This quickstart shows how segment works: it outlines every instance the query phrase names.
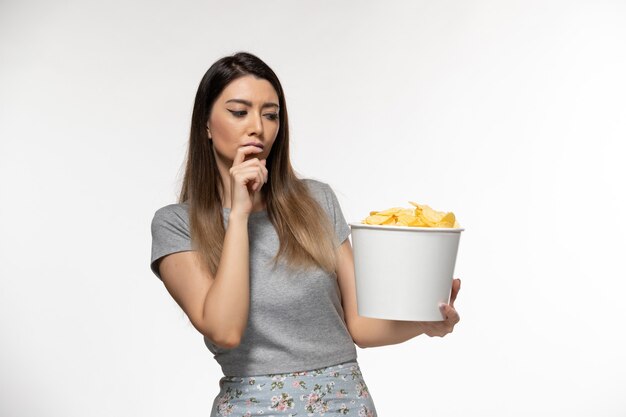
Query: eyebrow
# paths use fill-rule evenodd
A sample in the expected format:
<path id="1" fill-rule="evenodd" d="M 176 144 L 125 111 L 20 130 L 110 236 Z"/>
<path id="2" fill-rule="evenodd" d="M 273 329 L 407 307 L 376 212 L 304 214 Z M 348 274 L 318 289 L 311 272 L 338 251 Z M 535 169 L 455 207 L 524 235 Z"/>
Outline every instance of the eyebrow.
<path id="1" fill-rule="evenodd" d="M 230 99 L 225 102 L 225 103 L 234 102 L 239 103 L 252 107 L 252 102 L 246 100 L 240 99 Z M 264 108 L 269 107 L 273 107 L 280 108 L 278 104 L 269 102 L 265 102 L 261 107 Z"/>

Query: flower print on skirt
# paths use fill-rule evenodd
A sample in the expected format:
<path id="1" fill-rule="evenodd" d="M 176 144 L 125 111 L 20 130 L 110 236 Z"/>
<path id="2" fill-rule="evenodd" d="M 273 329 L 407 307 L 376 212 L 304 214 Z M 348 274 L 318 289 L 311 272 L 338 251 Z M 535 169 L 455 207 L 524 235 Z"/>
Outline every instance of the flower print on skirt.
<path id="1" fill-rule="evenodd" d="M 377 415 L 371 395 L 363 378 L 357 361 L 350 361 L 335 365 L 307 371 L 282 374 L 274 374 L 243 377 L 225 376 L 219 380 L 220 391 L 214 401 L 210 417 L 247 417 L 260 416 L 267 417 L 290 416 L 307 417 L 331 415 L 354 417 L 376 417 Z"/>

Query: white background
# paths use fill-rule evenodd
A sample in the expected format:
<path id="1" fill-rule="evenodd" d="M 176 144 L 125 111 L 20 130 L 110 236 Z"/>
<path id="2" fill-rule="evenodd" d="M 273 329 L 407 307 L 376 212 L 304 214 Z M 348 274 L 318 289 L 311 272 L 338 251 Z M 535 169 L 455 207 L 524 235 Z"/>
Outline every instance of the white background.
<path id="1" fill-rule="evenodd" d="M 348 221 L 359 221 L 370 211 L 405 205 L 411 200 L 455 213 L 464 228 L 454 275 L 464 281 L 456 304 L 462 321 L 446 338 L 418 337 L 402 344 L 358 351 L 360 363 L 380 416 L 626 416 L 626 350 L 623 259 L 625 246 L 624 141 L 626 128 L 626 3 L 618 1 L 424 1 L 390 2 L 271 1 L 257 2 L 75 1 L 3 1 L 0 5 L 0 332 L 0 413 L 4 416 L 208 416 L 222 372 L 185 316 L 149 268 L 150 222 L 156 208 L 177 201 L 194 97 L 199 80 L 214 60 L 244 49 L 257 55 L 273 68 L 283 83 L 290 115 L 293 165 L 300 175 L 328 182 L 336 192 Z"/>

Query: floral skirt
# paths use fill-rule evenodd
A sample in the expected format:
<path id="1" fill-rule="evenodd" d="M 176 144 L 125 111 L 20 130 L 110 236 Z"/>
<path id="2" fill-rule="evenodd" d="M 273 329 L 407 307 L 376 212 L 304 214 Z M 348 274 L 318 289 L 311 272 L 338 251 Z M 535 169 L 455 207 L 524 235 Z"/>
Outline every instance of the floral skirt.
<path id="1" fill-rule="evenodd" d="M 214 401 L 210 416 L 214 417 L 291 416 L 307 417 L 328 415 L 333 416 L 376 417 L 377 415 L 372 398 L 356 361 L 350 361 L 344 363 L 313 370 L 283 374 L 275 374 L 241 377 L 225 376 L 219 380 L 220 391 Z"/>

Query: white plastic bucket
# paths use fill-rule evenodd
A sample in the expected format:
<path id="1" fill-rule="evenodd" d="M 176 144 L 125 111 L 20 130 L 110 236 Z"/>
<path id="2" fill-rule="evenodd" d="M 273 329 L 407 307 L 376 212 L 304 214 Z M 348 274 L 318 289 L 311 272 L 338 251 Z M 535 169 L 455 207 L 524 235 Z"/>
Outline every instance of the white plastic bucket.
<path id="1" fill-rule="evenodd" d="M 444 321 L 438 303 L 449 303 L 450 294 L 461 232 L 466 229 L 460 228 L 438 228 L 370 225 L 359 223 L 350 223 L 354 256 L 358 314 L 365 317 L 395 320 L 420 321 Z"/>

